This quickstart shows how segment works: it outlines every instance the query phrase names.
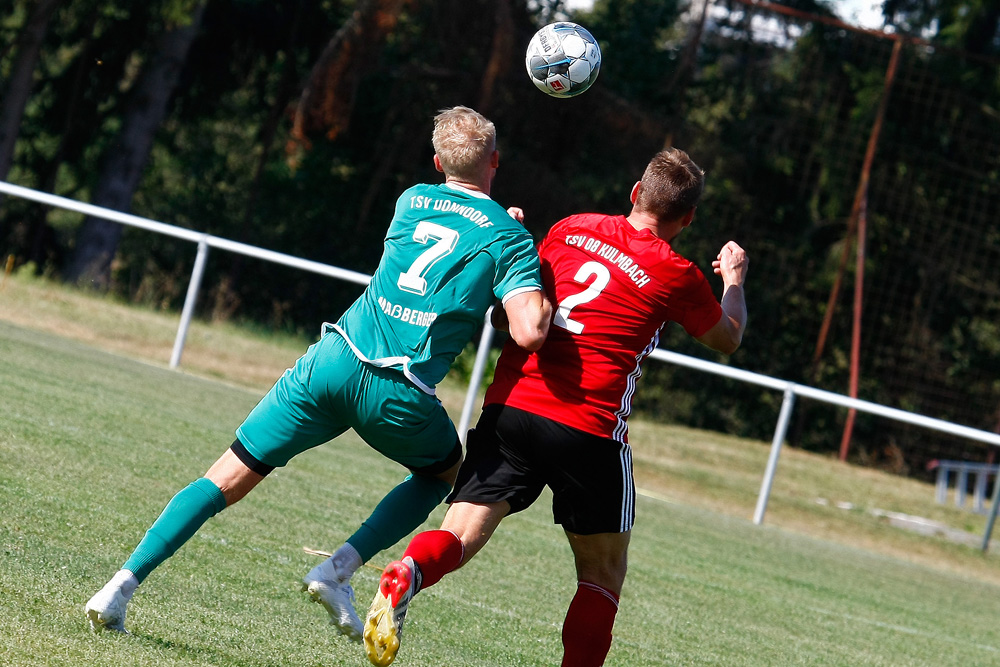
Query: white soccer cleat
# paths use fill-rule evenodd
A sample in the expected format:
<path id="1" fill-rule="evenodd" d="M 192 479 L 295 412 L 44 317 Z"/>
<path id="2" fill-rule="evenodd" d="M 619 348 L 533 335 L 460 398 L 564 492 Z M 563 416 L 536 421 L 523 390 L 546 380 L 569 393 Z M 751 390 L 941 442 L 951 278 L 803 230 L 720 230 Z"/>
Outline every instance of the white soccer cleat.
<path id="1" fill-rule="evenodd" d="M 316 567 L 303 579 L 302 590 L 308 593 L 313 601 L 323 604 L 330 617 L 330 623 L 335 626 L 340 633 L 357 642 L 362 642 L 363 624 L 353 605 L 355 594 L 350 584 L 340 576 L 331 562 L 327 561 Z"/>
<path id="2" fill-rule="evenodd" d="M 130 600 L 122 593 L 118 584 L 111 580 L 86 603 L 85 610 L 92 631 L 97 632 L 107 629 L 121 633 L 128 634 L 124 626 L 127 605 Z"/>
<path id="3" fill-rule="evenodd" d="M 420 575 L 411 557 L 404 557 L 403 561 L 395 561 L 387 566 L 381 577 L 378 590 L 367 615 L 364 632 L 365 649 L 370 662 L 379 667 L 386 667 L 393 662 L 399 649 L 402 629 L 409 603 L 418 588 L 416 579 Z"/>

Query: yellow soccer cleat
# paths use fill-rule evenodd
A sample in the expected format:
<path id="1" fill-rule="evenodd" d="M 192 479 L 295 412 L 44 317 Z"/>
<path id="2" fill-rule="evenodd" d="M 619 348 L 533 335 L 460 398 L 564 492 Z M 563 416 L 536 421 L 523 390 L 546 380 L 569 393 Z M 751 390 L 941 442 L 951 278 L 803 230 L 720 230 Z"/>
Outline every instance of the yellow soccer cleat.
<path id="1" fill-rule="evenodd" d="M 399 649 L 402 629 L 409 603 L 416 591 L 417 567 L 410 557 L 388 564 L 380 580 L 379 587 L 366 618 L 364 632 L 364 642 L 367 656 L 372 664 L 381 667 L 386 667 L 393 662 Z"/>

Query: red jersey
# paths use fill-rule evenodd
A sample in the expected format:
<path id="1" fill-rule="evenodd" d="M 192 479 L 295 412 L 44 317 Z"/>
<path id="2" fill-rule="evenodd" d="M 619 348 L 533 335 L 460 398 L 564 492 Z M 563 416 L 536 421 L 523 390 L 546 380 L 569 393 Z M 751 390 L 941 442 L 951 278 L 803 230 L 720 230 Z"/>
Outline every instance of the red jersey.
<path id="1" fill-rule="evenodd" d="M 622 215 L 578 214 L 556 223 L 539 246 L 545 292 L 558 307 L 545 344 L 537 352 L 529 353 L 508 339 L 497 364 L 494 380 L 485 396 L 485 404 L 500 403 L 527 411 L 593 434 L 627 443 L 627 422 L 642 360 L 656 348 L 662 328 L 668 321 L 678 322 L 690 336 L 700 337 L 718 322 L 723 312 L 706 278 L 698 267 L 673 251 L 670 245 L 647 230 L 636 231 Z"/>

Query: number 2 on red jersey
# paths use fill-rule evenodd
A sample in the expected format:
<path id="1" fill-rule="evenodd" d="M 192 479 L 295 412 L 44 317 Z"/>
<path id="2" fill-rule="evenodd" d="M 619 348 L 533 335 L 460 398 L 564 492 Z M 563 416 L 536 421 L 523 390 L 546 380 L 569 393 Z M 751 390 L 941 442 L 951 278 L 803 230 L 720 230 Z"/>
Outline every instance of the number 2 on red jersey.
<path id="1" fill-rule="evenodd" d="M 584 329 L 583 323 L 571 318 L 571 313 L 574 308 L 597 298 L 607 286 L 610 281 L 610 272 L 605 265 L 594 261 L 588 261 L 581 265 L 574 277 L 575 282 L 587 286 L 581 291 L 566 297 L 560 302 L 553 320 L 554 324 L 574 334 L 581 334 Z M 588 283 L 592 277 L 593 281 Z"/>

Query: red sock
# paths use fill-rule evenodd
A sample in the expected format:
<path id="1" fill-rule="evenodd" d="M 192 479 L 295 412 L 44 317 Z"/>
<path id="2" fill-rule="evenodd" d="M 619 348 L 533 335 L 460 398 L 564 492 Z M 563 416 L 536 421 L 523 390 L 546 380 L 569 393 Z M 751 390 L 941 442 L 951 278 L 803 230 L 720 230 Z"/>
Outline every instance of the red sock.
<path id="1" fill-rule="evenodd" d="M 424 589 L 439 581 L 443 576 L 458 568 L 462 561 L 464 554 L 464 545 L 456 535 L 450 531 L 444 530 L 431 530 L 419 533 L 412 539 L 403 555 L 411 557 L 418 566 L 421 572 L 420 589 Z"/>
<path id="2" fill-rule="evenodd" d="M 585 581 L 579 581 L 577 591 L 565 618 L 562 634 L 564 649 L 562 667 L 598 667 L 604 664 L 612 642 L 612 629 L 618 608 L 619 596 L 601 586 Z"/>

